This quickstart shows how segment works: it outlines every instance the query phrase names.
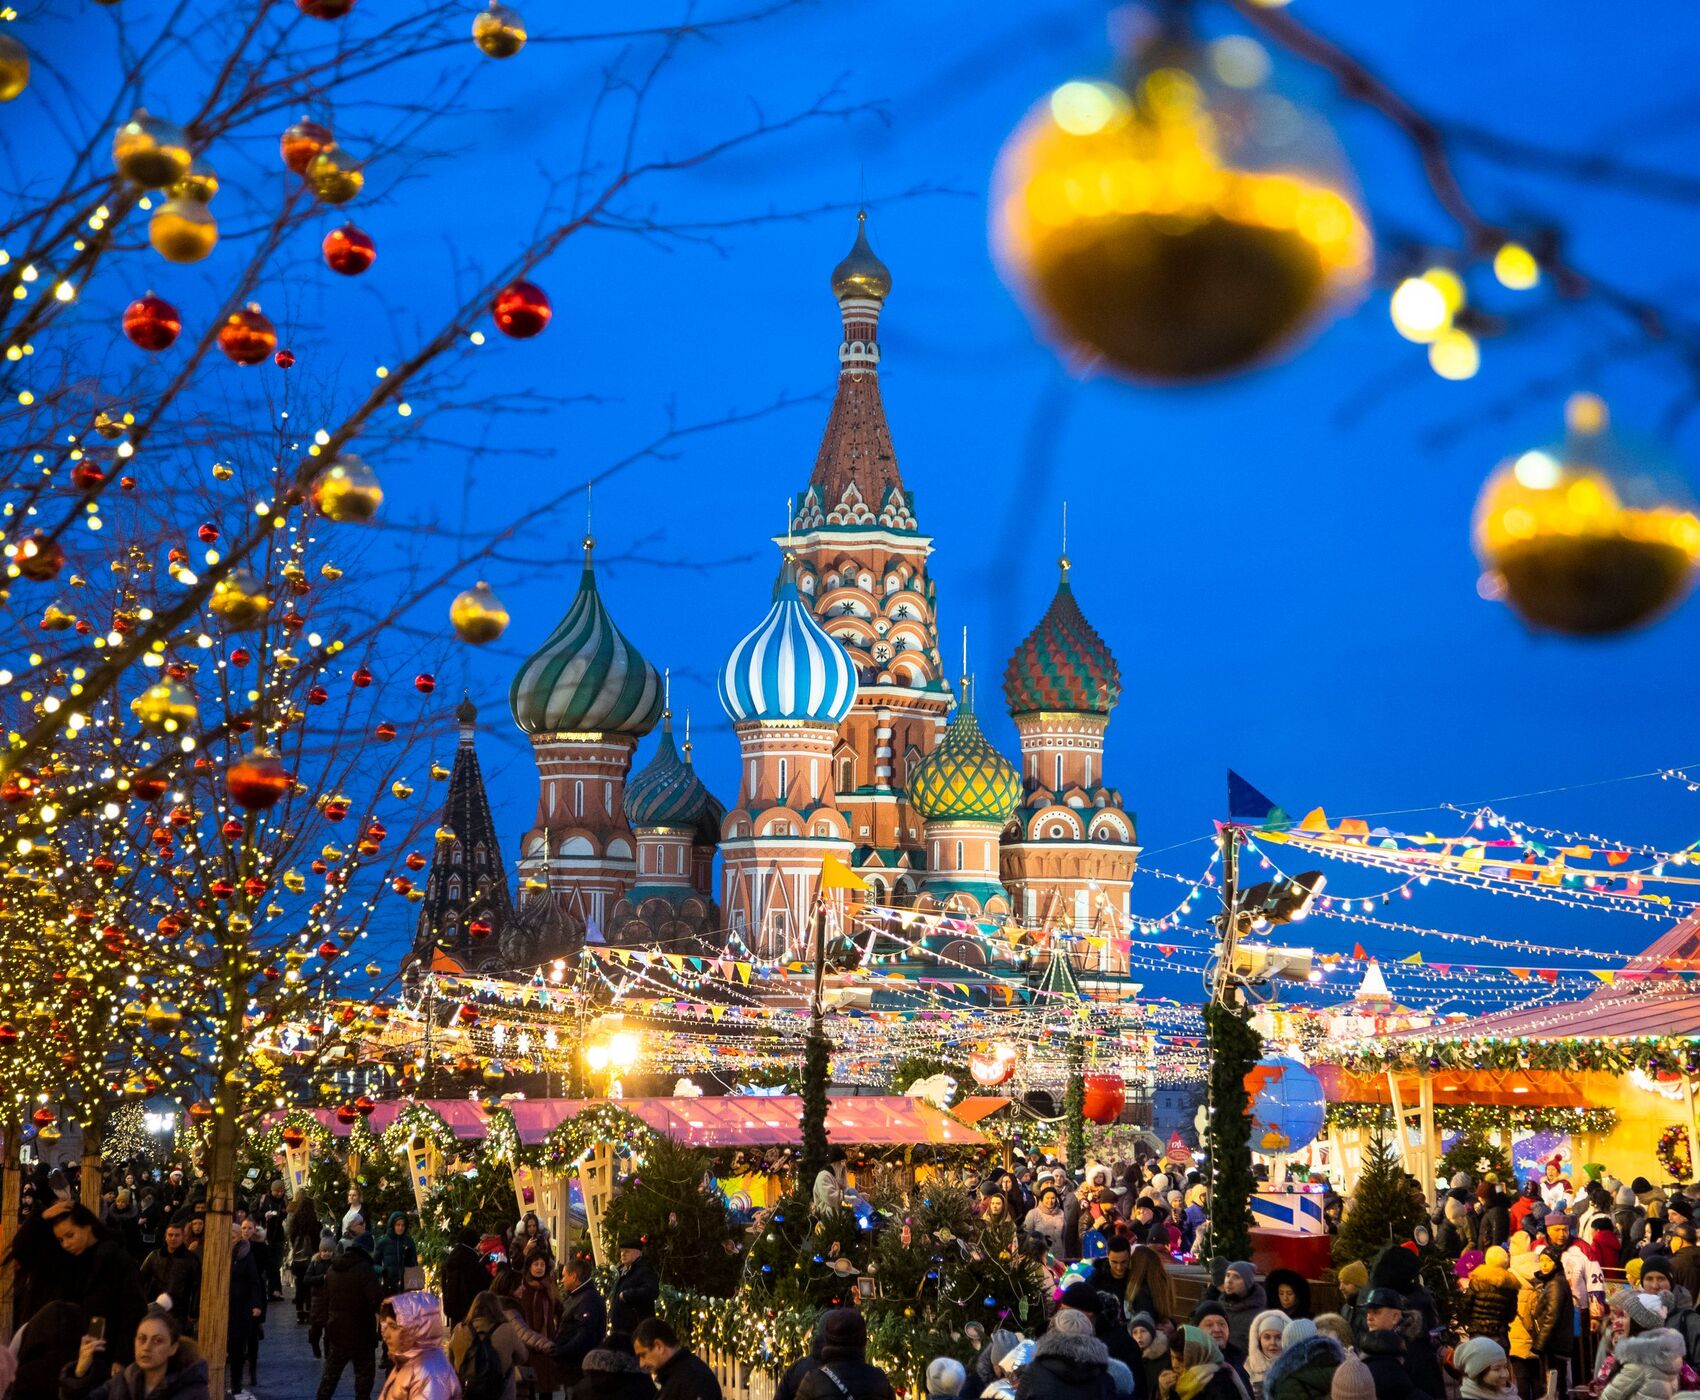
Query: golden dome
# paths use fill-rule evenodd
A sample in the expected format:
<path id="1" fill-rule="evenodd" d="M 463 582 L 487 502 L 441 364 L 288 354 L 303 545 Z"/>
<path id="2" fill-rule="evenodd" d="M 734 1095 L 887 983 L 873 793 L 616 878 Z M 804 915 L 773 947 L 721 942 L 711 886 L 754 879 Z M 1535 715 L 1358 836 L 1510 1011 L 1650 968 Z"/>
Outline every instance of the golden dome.
<path id="1" fill-rule="evenodd" d="M 832 287 L 835 297 L 840 300 L 852 297 L 863 297 L 882 301 L 889 293 L 891 286 L 891 273 L 873 251 L 866 237 L 866 210 L 858 212 L 858 231 L 855 243 L 847 256 L 835 268 L 832 275 Z"/>

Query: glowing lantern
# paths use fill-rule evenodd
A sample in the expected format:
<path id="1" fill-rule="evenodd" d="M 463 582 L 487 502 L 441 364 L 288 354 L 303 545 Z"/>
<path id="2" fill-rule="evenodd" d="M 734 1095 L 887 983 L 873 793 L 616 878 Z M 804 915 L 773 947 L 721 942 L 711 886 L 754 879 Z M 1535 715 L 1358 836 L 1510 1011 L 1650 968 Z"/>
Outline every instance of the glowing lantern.
<path id="1" fill-rule="evenodd" d="M 1162 383 L 1209 380 L 1279 356 L 1358 295 L 1370 271 L 1372 243 L 1363 219 L 1349 195 L 1344 168 L 1320 122 L 1262 86 L 1269 59 L 1255 42 L 1238 35 L 1205 47 L 1165 24 L 1140 47 L 1129 87 L 1107 82 L 1067 82 L 1038 104 L 1006 144 L 998 160 L 991 203 L 994 252 L 1003 275 L 1068 351 L 1132 379 Z"/>
<path id="2" fill-rule="evenodd" d="M 1608 635 L 1643 625 L 1673 607 L 1690 589 L 1700 557 L 1700 520 L 1677 472 L 1648 448 L 1625 445 L 1610 433 L 1605 403 L 1591 395 L 1577 395 L 1567 404 L 1565 441 L 1503 461 L 1483 486 L 1473 524 L 1476 549 L 1484 570 L 1483 595 L 1503 598 L 1530 627 L 1580 636 Z"/>

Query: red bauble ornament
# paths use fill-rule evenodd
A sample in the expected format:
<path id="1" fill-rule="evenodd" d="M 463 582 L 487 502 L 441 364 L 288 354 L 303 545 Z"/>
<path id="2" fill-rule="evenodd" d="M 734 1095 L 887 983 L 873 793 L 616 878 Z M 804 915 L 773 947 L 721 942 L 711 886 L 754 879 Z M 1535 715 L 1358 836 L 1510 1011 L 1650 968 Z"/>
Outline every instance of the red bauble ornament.
<path id="1" fill-rule="evenodd" d="M 167 779 L 163 776 L 155 774 L 136 775 L 132 780 L 130 792 L 141 801 L 154 801 L 164 794 L 168 785 Z"/>
<path id="2" fill-rule="evenodd" d="M 235 817 L 230 817 L 222 824 L 221 831 L 224 837 L 229 840 L 236 840 L 242 836 L 244 830 L 243 823 Z"/>
<path id="3" fill-rule="evenodd" d="M 347 15 L 354 7 L 356 0 L 296 0 L 298 10 L 305 15 L 318 19 L 327 20 L 339 19 Z"/>
<path id="4" fill-rule="evenodd" d="M 366 688 L 372 683 L 373 675 L 367 667 L 361 666 L 352 673 L 351 682 L 356 688 Z"/>
<path id="5" fill-rule="evenodd" d="M 307 703 L 311 705 L 322 705 L 328 701 L 328 691 L 323 685 L 315 684 L 309 688 L 306 694 Z"/>
<path id="6" fill-rule="evenodd" d="M 281 369 L 287 370 L 295 365 L 295 358 L 291 350 L 284 348 L 278 350 L 274 356 L 274 363 Z"/>
<path id="7" fill-rule="evenodd" d="M 1089 1073 L 1084 1076 L 1084 1099 L 1083 1116 L 1090 1122 L 1101 1125 L 1116 1122 L 1125 1104 L 1125 1084 L 1120 1074 L 1102 1073 Z"/>
<path id="8" fill-rule="evenodd" d="M 354 1105 L 357 1111 L 362 1117 L 369 1118 L 378 1106 L 370 1097 L 363 1095 L 356 1099 Z"/>
<path id="9" fill-rule="evenodd" d="M 280 155 L 287 168 L 298 176 L 304 174 L 313 158 L 336 143 L 332 130 L 318 123 L 304 119 L 287 127 L 280 140 Z"/>
<path id="10" fill-rule="evenodd" d="M 65 550 L 55 539 L 36 533 L 16 545 L 13 560 L 23 578 L 38 582 L 50 581 L 58 575 L 65 562 Z"/>
<path id="11" fill-rule="evenodd" d="M 256 748 L 229 766 L 226 775 L 227 789 L 232 800 L 240 807 L 251 810 L 261 810 L 271 808 L 286 795 L 292 785 L 292 776 L 284 768 L 277 754 L 268 748 Z"/>
<path id="12" fill-rule="evenodd" d="M 78 490 L 91 491 L 104 484 L 107 478 L 105 470 L 96 462 L 86 457 L 74 464 L 71 473 L 71 481 Z"/>
<path id="13" fill-rule="evenodd" d="M 215 524 L 208 522 L 201 525 L 197 531 L 197 536 L 200 541 L 209 545 L 215 543 L 219 538 L 219 531 Z"/>
<path id="14" fill-rule="evenodd" d="M 43 1126 L 53 1123 L 56 1119 L 56 1114 L 49 1108 L 43 1106 L 36 1109 L 32 1114 L 33 1121 L 37 1124 Z"/>
<path id="15" fill-rule="evenodd" d="M 552 315 L 552 308 L 546 294 L 534 284 L 518 279 L 498 293 L 492 305 L 492 313 L 499 331 L 512 338 L 530 338 L 540 333 L 548 324 Z"/>
<path id="16" fill-rule="evenodd" d="M 388 742 L 394 740 L 397 733 L 396 727 L 392 722 L 384 721 L 378 724 L 374 732 L 376 739 L 381 742 Z"/>
<path id="17" fill-rule="evenodd" d="M 230 314 L 218 333 L 218 343 L 228 358 L 239 365 L 250 366 L 258 364 L 271 355 L 277 344 L 277 336 L 273 324 L 263 313 L 257 303 L 250 303 L 243 308 Z"/>
<path id="18" fill-rule="evenodd" d="M 491 935 L 492 925 L 487 919 L 475 918 L 468 923 L 468 934 L 474 941 L 481 941 Z"/>
<path id="19" fill-rule="evenodd" d="M 20 768 L 6 774 L 0 781 L 0 800 L 10 805 L 17 805 L 27 800 L 36 793 L 38 786 L 36 773 L 28 768 Z"/>
<path id="20" fill-rule="evenodd" d="M 134 344 L 147 351 L 156 352 L 172 346 L 182 328 L 181 318 L 176 307 L 150 292 L 125 308 L 122 325 L 125 335 Z"/>
<path id="21" fill-rule="evenodd" d="M 15 1047 L 19 1037 L 18 1032 L 9 1023 L 0 1023 L 0 1048 L 9 1049 Z"/>
<path id="22" fill-rule="evenodd" d="M 324 940 L 317 948 L 318 955 L 327 962 L 333 960 L 340 955 L 341 949 L 336 943 L 330 940 Z"/>
<path id="23" fill-rule="evenodd" d="M 327 820 L 334 822 L 344 819 L 348 813 L 350 806 L 348 799 L 340 795 L 336 795 L 326 799 L 322 805 L 322 809 Z"/>
<path id="24" fill-rule="evenodd" d="M 214 1115 L 214 1109 L 204 1101 L 196 1101 L 190 1105 L 187 1111 L 190 1117 L 197 1122 L 203 1122 Z"/>
<path id="25" fill-rule="evenodd" d="M 322 253 L 327 266 L 339 274 L 350 276 L 359 275 L 368 269 L 376 259 L 375 242 L 370 236 L 351 223 L 327 233 L 322 243 Z"/>
<path id="26" fill-rule="evenodd" d="M 458 1010 L 458 1018 L 463 1024 L 470 1025 L 475 1024 L 479 1018 L 479 1010 L 471 1004 L 463 1004 Z"/>
<path id="27" fill-rule="evenodd" d="M 339 1122 L 348 1125 L 352 1124 L 359 1116 L 358 1110 L 351 1104 L 344 1103 L 336 1108 L 335 1114 Z"/>
<path id="28" fill-rule="evenodd" d="M 285 1127 L 281 1134 L 282 1140 L 287 1147 L 298 1148 L 306 1141 L 306 1133 L 298 1127 L 291 1125 Z"/>
<path id="29" fill-rule="evenodd" d="M 391 886 L 396 894 L 406 896 L 413 888 L 413 883 L 411 879 L 403 874 L 392 877 Z"/>
<path id="30" fill-rule="evenodd" d="M 414 687 L 422 694 L 430 694 L 434 689 L 434 676 L 429 673 L 419 673 L 414 680 Z"/>

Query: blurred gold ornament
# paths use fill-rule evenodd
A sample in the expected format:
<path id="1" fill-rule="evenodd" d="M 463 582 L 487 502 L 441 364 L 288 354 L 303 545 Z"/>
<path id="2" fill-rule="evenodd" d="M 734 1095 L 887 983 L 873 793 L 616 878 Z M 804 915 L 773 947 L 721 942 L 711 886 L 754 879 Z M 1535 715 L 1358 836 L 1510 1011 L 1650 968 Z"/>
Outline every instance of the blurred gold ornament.
<path id="1" fill-rule="evenodd" d="M 1651 448 L 1627 446 L 1611 434 L 1605 404 L 1593 394 L 1578 394 L 1567 403 L 1565 440 L 1560 444 L 1523 453 L 1500 464 L 1486 482 L 1478 500 L 1474 524 L 1475 546 L 1484 569 L 1483 594 L 1503 598 L 1531 627 L 1579 636 L 1609 635 L 1643 625 L 1670 609 L 1690 590 L 1700 558 L 1700 519 L 1679 474 Z"/>
<path id="2" fill-rule="evenodd" d="M 120 175 L 134 185 L 149 189 L 168 187 L 184 177 L 191 165 L 191 154 L 185 134 L 174 124 L 138 108 L 130 120 L 121 125 L 114 137 L 112 152 L 115 167 Z"/>
<path id="3" fill-rule="evenodd" d="M 214 479 L 223 482 L 232 479 L 235 471 L 229 465 L 221 463 L 215 463 L 210 470 Z"/>
<path id="4" fill-rule="evenodd" d="M 204 204 L 209 203 L 219 191 L 219 180 L 217 174 L 204 157 L 198 155 L 193 158 L 185 175 L 171 186 L 168 192 L 172 199 L 185 199 Z"/>
<path id="5" fill-rule="evenodd" d="M 412 786 L 403 780 L 398 779 L 391 784 L 391 792 L 397 799 L 404 800 L 412 796 L 414 790 Z"/>
<path id="6" fill-rule="evenodd" d="M 229 630 L 238 631 L 256 627 L 263 622 L 271 606 L 271 600 L 258 580 L 246 570 L 238 568 L 217 583 L 209 602 L 209 609 Z"/>
<path id="7" fill-rule="evenodd" d="M 126 422 L 131 416 L 126 414 L 116 418 L 104 410 L 96 414 L 93 424 L 94 430 L 104 440 L 111 441 L 123 436 L 126 430 Z"/>
<path id="8" fill-rule="evenodd" d="M 150 1005 L 147 1009 L 146 1017 L 148 1026 L 155 1031 L 175 1030 L 182 1024 L 182 1012 L 170 1002 L 157 1002 Z"/>
<path id="9" fill-rule="evenodd" d="M 1359 295 L 1371 270 L 1372 237 L 1351 196 L 1349 176 L 1322 123 L 1285 98 L 1254 85 L 1258 70 L 1242 60 L 1213 66 L 1188 36 L 1165 27 L 1139 50 L 1130 83 L 1066 82 L 1035 107 L 1000 153 L 991 204 L 994 252 L 1003 275 L 1067 350 L 1138 381 L 1181 382 L 1215 378 L 1275 357 L 1315 330 Z"/>
<path id="10" fill-rule="evenodd" d="M 344 453 L 317 475 L 311 489 L 315 507 L 328 519 L 341 523 L 366 523 L 373 519 L 383 500 L 383 492 L 376 475 L 362 459 L 351 453 Z"/>
<path id="11" fill-rule="evenodd" d="M 343 577 L 344 571 L 338 566 L 328 562 L 320 566 L 320 576 L 329 581 L 335 581 Z"/>
<path id="12" fill-rule="evenodd" d="M 473 22 L 472 33 L 477 47 L 490 58 L 503 59 L 516 55 L 523 47 L 527 39 L 527 33 L 523 19 L 516 11 L 497 0 L 490 0 L 488 8 L 476 16 Z"/>
<path id="13" fill-rule="evenodd" d="M 450 607 L 450 620 L 460 640 L 476 645 L 487 643 L 500 637 L 509 623 L 509 613 L 487 582 L 481 581 L 456 596 Z"/>
<path id="14" fill-rule="evenodd" d="M 155 682 L 131 701 L 131 712 L 145 725 L 173 732 L 196 723 L 198 711 L 193 695 L 185 684 L 175 679 L 168 677 Z"/>
<path id="15" fill-rule="evenodd" d="M 447 779 L 450 774 L 450 770 L 438 763 L 432 762 L 429 769 L 430 777 L 434 780 L 441 781 Z"/>
<path id="16" fill-rule="evenodd" d="M 329 204 L 340 205 L 349 202 L 360 193 L 364 182 L 363 172 L 346 151 L 334 144 L 317 153 L 307 165 L 304 178 L 317 199 Z"/>
<path id="17" fill-rule="evenodd" d="M 53 631 L 62 631 L 74 626 L 76 616 L 60 608 L 57 602 L 47 604 L 39 626 L 44 630 Z"/>
<path id="18" fill-rule="evenodd" d="M 28 51 L 23 44 L 8 34 L 0 32 L 0 102 L 12 101 L 27 88 L 30 76 L 30 61 Z M 523 30 L 520 38 L 523 43 Z"/>
<path id="19" fill-rule="evenodd" d="M 197 262 L 210 255 L 219 239 L 216 221 L 204 203 L 188 198 L 173 198 L 155 208 L 149 223 L 149 238 L 154 249 L 168 261 L 181 264 Z"/>
<path id="20" fill-rule="evenodd" d="M 293 894 L 302 893 L 305 887 L 305 878 L 295 871 L 285 871 L 281 878 L 286 889 Z"/>

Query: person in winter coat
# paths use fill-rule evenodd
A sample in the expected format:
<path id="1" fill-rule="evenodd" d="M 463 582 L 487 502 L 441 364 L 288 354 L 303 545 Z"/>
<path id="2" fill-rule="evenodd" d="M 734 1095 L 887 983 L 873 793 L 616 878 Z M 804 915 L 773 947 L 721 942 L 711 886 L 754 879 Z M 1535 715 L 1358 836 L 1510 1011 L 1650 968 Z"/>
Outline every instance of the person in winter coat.
<path id="1" fill-rule="evenodd" d="M 1257 1281 L 1254 1265 L 1244 1260 L 1228 1263 L 1222 1279 L 1219 1296 L 1216 1300 L 1228 1320 L 1230 1340 L 1249 1357 L 1250 1349 L 1249 1335 L 1252 1323 L 1256 1316 L 1267 1308 L 1266 1292 L 1262 1284 Z"/>
<path id="2" fill-rule="evenodd" d="M 1246 1361 L 1246 1371 L 1251 1381 L 1255 1400 L 1261 1400 L 1264 1394 L 1263 1381 L 1269 1368 L 1282 1352 L 1282 1333 L 1291 1320 L 1283 1311 L 1268 1309 L 1256 1315 L 1250 1327 Z"/>
<path id="3" fill-rule="evenodd" d="M 281 1283 L 283 1265 L 289 1256 L 288 1237 L 288 1218 L 290 1206 L 284 1181 L 277 1178 L 271 1182 L 267 1195 L 256 1201 L 253 1213 L 263 1233 L 265 1253 L 264 1283 L 269 1301 L 277 1301 L 283 1298 Z"/>
<path id="4" fill-rule="evenodd" d="M 1519 1400 L 1507 1352 L 1499 1343 L 1487 1337 L 1472 1337 L 1453 1350 L 1453 1365 L 1462 1375 L 1461 1400 Z"/>
<path id="5" fill-rule="evenodd" d="M 1110 1353 L 1095 1335 L 1092 1319 L 1083 1312 L 1065 1310 L 1057 1312 L 1049 1329 L 1037 1340 L 1029 1366 L 1022 1372 L 1018 1388 L 1019 1400 L 1112 1400 L 1115 1391 L 1109 1376 Z M 812 1400 L 831 1400 L 831 1396 L 822 1391 Z"/>
<path id="6" fill-rule="evenodd" d="M 1136 1394 L 1143 1400 L 1156 1400 L 1161 1374 L 1168 1368 L 1171 1349 L 1169 1333 L 1157 1324 L 1150 1314 L 1142 1312 L 1134 1315 L 1128 1322 L 1128 1332 L 1140 1354 L 1142 1375 L 1136 1373 Z"/>
<path id="7" fill-rule="evenodd" d="M 1461 1324 L 1470 1335 L 1491 1338 L 1503 1347 L 1507 1344 L 1510 1325 L 1516 1314 L 1518 1298 L 1522 1285 L 1511 1271 L 1509 1255 L 1505 1249 L 1496 1245 L 1486 1250 L 1484 1262 L 1469 1273 L 1461 1304 Z"/>
<path id="8" fill-rule="evenodd" d="M 1568 1395 L 1568 1368 L 1575 1323 L 1575 1312 L 1570 1289 L 1556 1255 L 1549 1249 L 1538 1256 L 1533 1286 L 1537 1296 L 1533 1306 L 1530 1328 L 1533 1353 L 1550 1371 L 1559 1371 L 1557 1394 Z"/>
<path id="9" fill-rule="evenodd" d="M 1042 1238 L 1049 1253 L 1058 1260 L 1068 1257 L 1065 1252 L 1068 1221 L 1066 1212 L 1062 1206 L 1060 1194 L 1055 1186 L 1047 1185 L 1038 1193 L 1038 1202 L 1023 1220 L 1023 1230 L 1026 1234 Z"/>
<path id="10" fill-rule="evenodd" d="M 376 1243 L 374 1261 L 380 1284 L 386 1296 L 401 1292 L 405 1286 L 408 1269 L 418 1268 L 419 1261 L 416 1244 L 409 1232 L 406 1213 L 398 1210 L 390 1213 L 384 1234 Z"/>
<path id="11" fill-rule="evenodd" d="M 460 1230 L 456 1242 L 447 1253 L 439 1269 L 439 1285 L 446 1317 L 452 1327 L 465 1318 L 474 1298 L 489 1287 L 490 1277 L 477 1250 L 480 1234 L 478 1227 L 467 1225 Z"/>
<path id="12" fill-rule="evenodd" d="M 1334 1372 L 1344 1359 L 1344 1351 L 1337 1340 L 1319 1331 L 1308 1337 L 1297 1338 L 1287 1345 L 1265 1373 L 1263 1380 L 1264 1400 L 1329 1400 Z"/>
<path id="13" fill-rule="evenodd" d="M 1494 1245 L 1506 1245 L 1512 1230 L 1509 1217 L 1510 1202 L 1494 1182 L 1485 1182 L 1477 1188 L 1477 1245 L 1484 1250 Z"/>
<path id="14" fill-rule="evenodd" d="M 145 1312 L 131 1340 L 132 1361 L 114 1373 L 104 1358 L 105 1339 L 84 1336 L 76 1363 L 68 1364 L 61 1376 L 58 1393 L 62 1400 L 208 1400 L 208 1369 L 171 1314 L 164 1309 L 150 1308 Z"/>
<path id="15" fill-rule="evenodd" d="M 382 1338 L 393 1365 L 380 1394 L 380 1400 L 462 1400 L 461 1385 L 444 1347 L 444 1321 L 440 1299 L 430 1292 L 416 1291 L 399 1293 L 383 1303 L 379 1315 Z"/>
<path id="16" fill-rule="evenodd" d="M 1448 1258 L 1455 1260 L 1466 1250 L 1474 1247 L 1475 1225 L 1474 1218 L 1467 1203 L 1455 1191 L 1442 1199 L 1442 1219 L 1435 1237 L 1435 1247 Z"/>
<path id="17" fill-rule="evenodd" d="M 1373 1288 L 1365 1301 L 1365 1331 L 1358 1350 L 1373 1379 L 1377 1400 L 1442 1400 L 1446 1392 L 1437 1362 L 1428 1347 L 1426 1335 L 1411 1336 L 1413 1320 L 1403 1306 L 1403 1299 L 1393 1289 Z"/>
<path id="18" fill-rule="evenodd" d="M 619 1253 L 620 1270 L 613 1287 L 609 1310 L 609 1330 L 629 1336 L 641 1320 L 655 1315 L 655 1306 L 660 1290 L 659 1276 L 644 1252 L 644 1243 L 641 1238 L 629 1237 L 621 1242 Z"/>
<path id="19" fill-rule="evenodd" d="M 1532 1178 L 1524 1183 L 1520 1196 L 1508 1208 L 1508 1223 L 1513 1232 L 1523 1229 L 1527 1218 L 1531 1212 L 1536 1212 L 1535 1217 L 1537 1223 L 1546 1209 L 1541 1202 L 1540 1187 L 1538 1181 Z"/>
<path id="20" fill-rule="evenodd" d="M 174 1223 L 165 1226 L 163 1244 L 143 1261 L 141 1272 L 144 1295 L 151 1303 L 167 1306 L 182 1327 L 187 1327 L 191 1318 L 197 1316 L 201 1261 L 187 1250 L 182 1227 Z M 160 1303 L 165 1297 L 170 1299 L 169 1305 Z"/>
<path id="21" fill-rule="evenodd" d="M 1638 1336 L 1626 1337 L 1618 1343 L 1614 1354 L 1619 1367 L 1614 1377 L 1607 1382 L 1600 1400 L 1672 1400 L 1681 1387 L 1680 1376 L 1684 1358 L 1684 1349 L 1681 1335 L 1669 1328 L 1658 1328 Z"/>
<path id="22" fill-rule="evenodd" d="M 288 1213 L 285 1223 L 285 1245 L 293 1287 L 297 1323 L 308 1322 L 308 1310 L 303 1283 L 308 1265 L 319 1249 L 321 1226 L 314 1203 L 305 1191 L 298 1191 Z"/>
<path id="23" fill-rule="evenodd" d="M 656 1400 L 656 1390 L 650 1379 L 643 1374 L 633 1353 L 629 1336 L 615 1333 L 608 1336 L 605 1346 L 593 1350 L 586 1355 L 582 1364 L 582 1377 L 569 1393 L 571 1400 Z"/>
<path id="24" fill-rule="evenodd" d="M 594 1284 L 593 1263 L 582 1256 L 574 1255 L 568 1257 L 561 1270 L 562 1297 L 559 1322 L 551 1352 L 558 1383 L 569 1389 L 580 1379 L 584 1357 L 601 1345 L 606 1329 L 606 1313 L 604 1303 Z"/>
<path id="25" fill-rule="evenodd" d="M 309 1345 L 314 1357 L 322 1357 L 321 1346 L 328 1318 L 328 1303 L 326 1289 L 329 1268 L 335 1257 L 336 1239 L 329 1229 L 321 1231 L 316 1252 L 310 1260 L 302 1276 L 299 1295 L 305 1295 Z"/>
<path id="26" fill-rule="evenodd" d="M 1594 1214 L 1583 1228 L 1582 1241 L 1591 1250 L 1601 1269 L 1606 1271 L 1615 1270 L 1620 1267 L 1622 1244 L 1611 1216 L 1604 1214 Z"/>
<path id="27" fill-rule="evenodd" d="M 378 1340 L 377 1315 L 383 1296 L 372 1261 L 370 1236 L 362 1235 L 348 1242 L 329 1263 L 324 1291 L 325 1323 L 325 1358 L 316 1400 L 330 1400 L 344 1369 L 352 1363 L 354 1372 L 355 1400 L 370 1400 L 375 1373 L 374 1350 Z"/>
<path id="28" fill-rule="evenodd" d="M 495 1355 L 496 1363 L 505 1379 L 505 1386 L 497 1400 L 516 1400 L 519 1369 L 527 1363 L 529 1351 L 514 1324 L 508 1320 L 501 1301 L 494 1293 L 483 1291 L 473 1297 L 460 1322 L 453 1328 L 448 1345 L 448 1357 L 464 1391 L 476 1368 L 475 1349 L 481 1340 L 488 1340 Z"/>
<path id="29" fill-rule="evenodd" d="M 1310 1318 L 1314 1316 L 1309 1282 L 1294 1269 L 1275 1269 L 1266 1274 L 1264 1288 L 1271 1307 L 1280 1309 L 1291 1318 Z"/>
<path id="30" fill-rule="evenodd" d="M 1232 1341 L 1226 1314 L 1218 1302 L 1202 1302 L 1193 1310 L 1192 1322 L 1207 1334 L 1216 1345 L 1224 1362 L 1237 1373 L 1246 1396 L 1250 1396 L 1250 1381 L 1245 1369 L 1246 1352 Z M 1177 1344 L 1178 1337 L 1171 1339 L 1171 1349 Z"/>
<path id="31" fill-rule="evenodd" d="M 866 1361 L 867 1332 L 865 1318 L 854 1308 L 830 1309 L 822 1318 L 818 1368 L 804 1376 L 797 1390 L 797 1400 L 894 1400 L 893 1390 L 884 1372 Z M 1084 1315 L 1076 1313 L 1089 1336 L 1092 1323 Z"/>
<path id="32" fill-rule="evenodd" d="M 658 1388 L 658 1400 L 722 1400 L 722 1391 L 713 1370 L 702 1360 L 682 1345 L 670 1324 L 658 1317 L 641 1322 L 633 1335 L 632 1347 L 641 1368 L 654 1379 Z"/>
<path id="33" fill-rule="evenodd" d="M 246 1366 L 250 1381 L 256 1380 L 260 1337 L 267 1299 L 266 1282 L 254 1247 L 259 1237 L 259 1228 L 252 1218 L 233 1228 L 230 1246 L 231 1256 L 228 1301 L 228 1362 L 230 1383 L 239 1386 Z"/>
<path id="34" fill-rule="evenodd" d="M 109 1360 L 121 1365 L 129 1363 L 136 1328 L 147 1307 L 138 1264 L 117 1239 L 104 1233 L 92 1211 L 79 1203 L 57 1202 L 43 1213 L 52 1222 L 52 1235 L 71 1258 L 61 1285 L 61 1295 L 78 1304 L 88 1316 L 106 1318 Z"/>
<path id="35" fill-rule="evenodd" d="M 1647 1227 L 1647 1214 L 1638 1202 L 1632 1187 L 1622 1186 L 1616 1194 L 1611 1214 L 1624 1252 L 1637 1251 L 1645 1238 Z"/>
<path id="36" fill-rule="evenodd" d="M 1163 1400 L 1244 1400 L 1247 1393 L 1233 1368 L 1226 1363 L 1215 1341 L 1198 1327 L 1184 1326 L 1177 1334 L 1171 1354 L 1170 1367 L 1159 1377 L 1159 1393 Z M 1091 1391 L 1084 1388 L 1071 1393 L 1079 1397 L 1090 1397 Z"/>

